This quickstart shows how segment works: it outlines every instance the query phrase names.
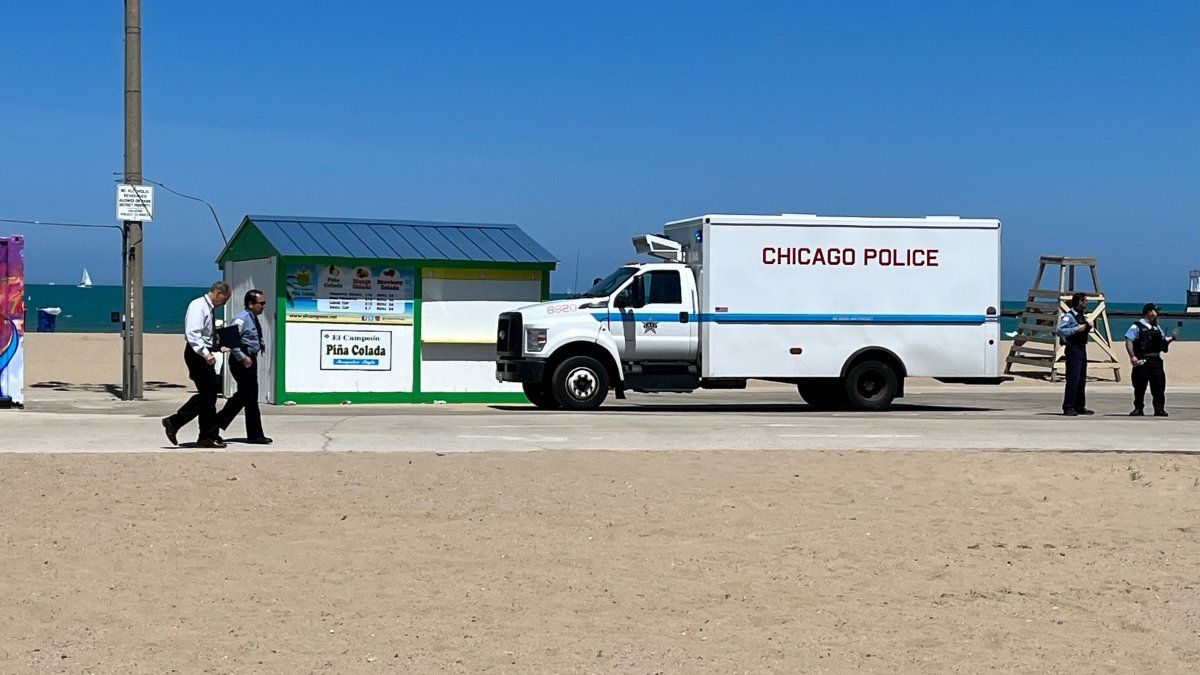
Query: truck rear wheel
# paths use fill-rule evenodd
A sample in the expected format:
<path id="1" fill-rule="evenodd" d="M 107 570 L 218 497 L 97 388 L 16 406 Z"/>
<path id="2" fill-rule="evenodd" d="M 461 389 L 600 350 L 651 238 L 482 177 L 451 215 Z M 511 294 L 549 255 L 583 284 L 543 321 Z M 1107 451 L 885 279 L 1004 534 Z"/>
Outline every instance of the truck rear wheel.
<path id="1" fill-rule="evenodd" d="M 545 409 L 549 410 L 558 409 L 562 407 L 554 395 L 548 383 L 544 382 L 527 382 L 523 384 L 523 390 L 526 397 L 533 405 L 541 409 Z"/>
<path id="2" fill-rule="evenodd" d="M 839 379 L 833 380 L 822 380 L 803 382 L 797 385 L 798 391 L 801 397 L 808 405 L 817 410 L 828 411 L 844 409 L 847 404 L 843 382 Z"/>
<path id="3" fill-rule="evenodd" d="M 553 395 L 564 408 L 579 410 L 594 409 L 600 406 L 607 396 L 609 385 L 609 379 L 605 367 L 597 360 L 589 356 L 574 356 L 566 359 L 554 370 L 551 383 Z"/>
<path id="4" fill-rule="evenodd" d="M 889 408 L 899 389 L 899 379 L 892 367 L 882 362 L 870 360 L 858 363 L 850 369 L 844 381 L 844 392 L 849 405 L 854 409 L 868 411 L 877 411 Z"/>

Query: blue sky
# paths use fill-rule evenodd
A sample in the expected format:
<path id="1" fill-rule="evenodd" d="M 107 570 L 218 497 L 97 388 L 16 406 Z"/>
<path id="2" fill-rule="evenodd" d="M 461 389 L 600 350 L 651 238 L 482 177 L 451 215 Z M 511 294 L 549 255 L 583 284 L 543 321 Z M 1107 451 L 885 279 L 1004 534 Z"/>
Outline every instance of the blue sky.
<path id="1" fill-rule="evenodd" d="M 1115 300 L 1182 302 L 1187 270 L 1200 264 L 1200 2 L 1041 2 L 356 2 L 144 0 L 145 176 L 213 201 L 228 232 L 246 212 L 518 223 L 562 259 L 555 290 L 572 285 L 576 252 L 581 251 L 580 280 L 597 276 L 632 256 L 629 236 L 659 229 L 664 221 L 710 212 L 884 215 L 962 214 L 1004 220 L 1004 296 L 1021 297 L 1042 253 L 1097 256 L 1106 292 Z M 62 2 L 7 5 L 0 35 L 0 217 L 114 223 L 112 172 L 122 169 L 122 2 Z M 221 240 L 206 208 L 159 192 L 156 221 L 147 225 L 146 279 L 153 285 L 200 284 L 213 278 Z M 27 271 L 33 283 L 74 281 L 85 264 L 97 283 L 120 283 L 116 232 L 51 229 L 0 224 L 0 231 L 27 234 Z"/>

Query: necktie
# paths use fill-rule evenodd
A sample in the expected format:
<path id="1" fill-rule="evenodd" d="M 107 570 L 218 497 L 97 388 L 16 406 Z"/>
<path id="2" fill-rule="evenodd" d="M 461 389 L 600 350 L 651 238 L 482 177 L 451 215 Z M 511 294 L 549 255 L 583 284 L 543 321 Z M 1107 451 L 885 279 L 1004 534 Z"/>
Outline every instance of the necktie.
<path id="1" fill-rule="evenodd" d="M 259 320 L 258 315 L 251 312 L 251 315 L 259 341 L 260 346 L 259 353 L 265 355 L 267 348 Z"/>

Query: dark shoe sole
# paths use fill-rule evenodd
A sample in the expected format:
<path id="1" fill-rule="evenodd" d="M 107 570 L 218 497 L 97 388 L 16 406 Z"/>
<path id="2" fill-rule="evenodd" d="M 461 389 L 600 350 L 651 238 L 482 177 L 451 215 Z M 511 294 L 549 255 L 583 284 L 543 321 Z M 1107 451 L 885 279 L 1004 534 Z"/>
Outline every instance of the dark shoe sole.
<path id="1" fill-rule="evenodd" d="M 166 436 L 172 445 L 178 446 L 177 435 L 177 430 L 171 424 L 168 418 L 163 418 L 161 421 Z"/>

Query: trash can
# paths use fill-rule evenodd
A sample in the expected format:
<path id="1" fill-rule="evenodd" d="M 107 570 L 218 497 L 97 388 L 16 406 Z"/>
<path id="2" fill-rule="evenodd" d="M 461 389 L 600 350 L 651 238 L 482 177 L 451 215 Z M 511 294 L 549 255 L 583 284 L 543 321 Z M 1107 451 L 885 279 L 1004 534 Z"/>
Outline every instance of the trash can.
<path id="1" fill-rule="evenodd" d="M 56 319 L 61 310 L 60 308 L 37 308 L 37 332 L 55 332 L 56 328 Z"/>

